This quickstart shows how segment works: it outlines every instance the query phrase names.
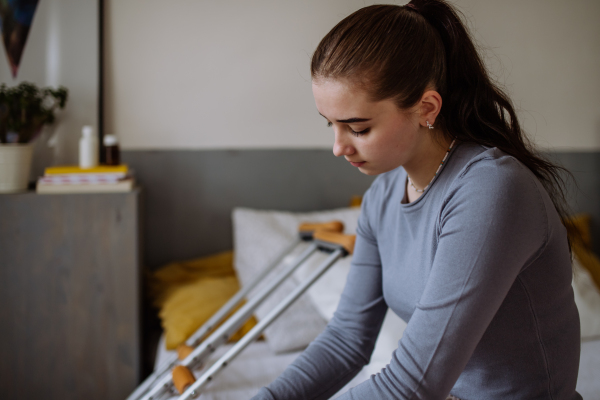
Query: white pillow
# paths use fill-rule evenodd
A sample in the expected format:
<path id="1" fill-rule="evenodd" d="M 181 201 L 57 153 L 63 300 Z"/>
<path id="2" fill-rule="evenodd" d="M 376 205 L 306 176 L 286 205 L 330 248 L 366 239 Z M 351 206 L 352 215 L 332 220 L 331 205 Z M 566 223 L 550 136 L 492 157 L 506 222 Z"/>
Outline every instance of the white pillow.
<path id="1" fill-rule="evenodd" d="M 233 211 L 234 246 L 235 252 L 234 266 L 242 286 L 247 285 L 283 251 L 297 238 L 299 225 L 304 222 L 323 222 L 333 220 L 341 220 L 346 226 L 346 232 L 355 232 L 358 216 L 361 211 L 357 208 L 347 208 L 328 211 L 304 213 L 295 213 L 275 211 L 267 211 L 238 208 Z M 326 327 L 326 321 L 305 293 L 271 325 L 265 330 L 264 334 L 271 349 L 277 353 L 285 352 L 304 348 Z M 255 312 L 258 319 L 262 319 L 298 285 L 297 273 L 277 289 Z M 284 268 L 288 257 L 270 276 L 271 278 Z M 249 297 L 256 293 L 263 286 L 259 286 Z"/>
<path id="2" fill-rule="evenodd" d="M 340 259 L 311 286 L 307 291 L 308 297 L 321 316 L 328 321 L 332 318 L 340 299 L 342 291 L 344 289 L 352 258 L 350 255 Z M 302 282 L 326 260 L 329 254 L 322 252 L 317 252 L 300 267 L 295 272 L 293 276 L 298 282 Z M 309 245 L 305 244 L 300 246 L 282 261 L 286 264 L 290 263 Z M 355 234 L 355 222 L 354 225 L 350 225 L 350 229 L 345 229 L 345 233 L 350 234 Z"/>
<path id="3" fill-rule="evenodd" d="M 581 330 L 581 336 L 582 340 L 592 340 L 600 338 L 600 294 L 588 271 L 581 265 L 577 257 L 574 257 L 573 265 L 574 269 L 574 274 L 572 283 L 575 296 L 575 302 L 579 311 Z"/>

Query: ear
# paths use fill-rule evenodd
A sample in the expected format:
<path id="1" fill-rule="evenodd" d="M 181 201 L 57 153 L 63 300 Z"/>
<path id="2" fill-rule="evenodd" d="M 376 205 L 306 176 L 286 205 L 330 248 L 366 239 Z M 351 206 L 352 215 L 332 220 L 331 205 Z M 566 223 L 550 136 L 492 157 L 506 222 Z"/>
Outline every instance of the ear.
<path id="1" fill-rule="evenodd" d="M 437 91 L 433 90 L 427 90 L 423 95 L 420 101 L 419 106 L 420 117 L 419 122 L 422 127 L 427 127 L 427 120 L 431 125 L 435 125 L 435 121 L 437 117 L 441 110 L 442 104 L 442 97 Z"/>

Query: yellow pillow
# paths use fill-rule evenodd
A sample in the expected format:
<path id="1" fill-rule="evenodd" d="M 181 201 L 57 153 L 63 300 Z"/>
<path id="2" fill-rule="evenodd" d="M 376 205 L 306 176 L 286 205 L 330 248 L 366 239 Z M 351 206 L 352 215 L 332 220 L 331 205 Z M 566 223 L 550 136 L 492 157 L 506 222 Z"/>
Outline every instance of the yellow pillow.
<path id="1" fill-rule="evenodd" d="M 592 252 L 588 246 L 583 245 L 579 242 L 574 242 L 572 245 L 572 251 L 576 256 L 580 263 L 589 273 L 598 289 L 600 291 L 600 259 Z"/>
<path id="2" fill-rule="evenodd" d="M 239 290 L 239 284 L 233 268 L 233 252 L 230 251 L 189 261 L 172 263 L 160 269 L 152 274 L 150 280 L 150 291 L 155 300 L 153 304 L 160 309 L 159 314 L 165 333 L 167 350 L 172 350 L 184 342 Z M 252 316 L 232 337 L 230 341 L 238 340 L 256 324 L 256 319 Z"/>
<path id="3" fill-rule="evenodd" d="M 353 197 L 352 195 L 350 202 L 349 207 L 360 207 L 362 203 L 362 196 L 354 195 Z"/>
<path id="4" fill-rule="evenodd" d="M 591 216 L 587 214 L 577 214 L 570 217 L 564 221 L 567 231 L 571 238 L 571 242 L 576 242 L 580 241 L 587 246 L 591 246 L 591 235 L 590 226 Z"/>

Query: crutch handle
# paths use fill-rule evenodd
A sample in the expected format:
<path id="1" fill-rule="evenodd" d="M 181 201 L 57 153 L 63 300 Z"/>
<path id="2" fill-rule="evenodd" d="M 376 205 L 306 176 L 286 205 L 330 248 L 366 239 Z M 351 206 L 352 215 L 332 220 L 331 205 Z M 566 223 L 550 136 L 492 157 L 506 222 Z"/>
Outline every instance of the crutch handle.
<path id="1" fill-rule="evenodd" d="M 350 235 L 334 232 L 330 232 L 328 231 L 316 230 L 313 235 L 314 239 L 320 241 L 341 246 L 349 254 L 353 254 L 354 247 L 356 238 L 356 235 Z"/>
<path id="2" fill-rule="evenodd" d="M 322 230 L 341 233 L 344 229 L 344 225 L 341 221 L 335 220 L 330 221 L 322 223 L 301 223 L 298 229 L 300 233 L 307 232 L 313 232 L 317 230 Z"/>
<path id="3" fill-rule="evenodd" d="M 194 347 L 189 346 L 185 344 L 181 344 L 177 347 L 177 351 L 178 359 L 183 361 L 194 349 Z"/>
<path id="4" fill-rule="evenodd" d="M 173 383 L 180 394 L 183 394 L 188 387 L 196 381 L 196 380 L 191 371 L 186 367 L 182 365 L 177 365 L 172 371 L 172 377 Z"/>

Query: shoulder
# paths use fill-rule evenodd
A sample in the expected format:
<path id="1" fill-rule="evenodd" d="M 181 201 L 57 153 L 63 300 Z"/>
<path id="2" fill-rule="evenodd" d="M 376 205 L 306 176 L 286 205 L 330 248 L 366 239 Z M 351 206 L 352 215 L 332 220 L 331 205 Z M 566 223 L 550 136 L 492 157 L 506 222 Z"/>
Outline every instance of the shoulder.
<path id="1" fill-rule="evenodd" d="M 501 225 L 506 221 L 523 229 L 534 229 L 541 242 L 545 242 L 547 238 L 549 221 L 556 219 L 556 211 L 551 200 L 543 186 L 531 170 L 517 159 L 496 148 L 485 148 L 464 163 L 461 169 L 457 171 L 444 196 L 441 213 L 442 224 L 460 215 L 461 219 L 471 221 L 483 219 L 494 225 Z"/>
<path id="2" fill-rule="evenodd" d="M 450 193 L 454 192 L 459 189 L 471 191 L 475 194 L 486 197 L 502 194 L 506 198 L 518 198 L 526 194 L 540 198 L 543 187 L 531 170 L 514 157 L 496 148 L 485 148 L 481 147 L 482 151 L 467 160 L 457 173 L 450 187 Z"/>

